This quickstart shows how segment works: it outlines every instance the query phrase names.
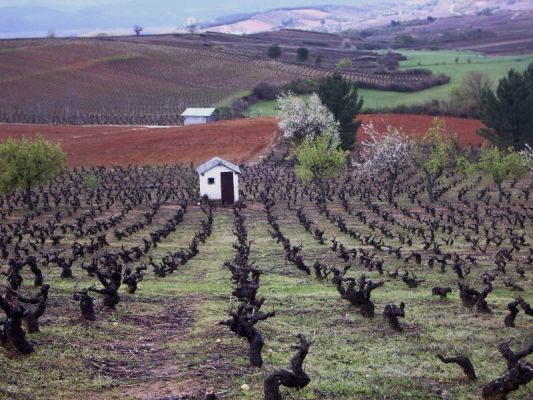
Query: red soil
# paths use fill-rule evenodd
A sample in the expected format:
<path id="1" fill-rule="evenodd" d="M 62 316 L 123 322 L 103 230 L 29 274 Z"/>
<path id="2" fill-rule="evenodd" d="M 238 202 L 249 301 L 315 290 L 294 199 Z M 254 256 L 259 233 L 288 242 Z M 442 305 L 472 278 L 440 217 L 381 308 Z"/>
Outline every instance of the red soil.
<path id="1" fill-rule="evenodd" d="M 423 137 L 432 124 L 434 116 L 418 115 L 388 114 L 370 114 L 368 115 L 361 115 L 357 117 L 365 124 L 372 122 L 379 131 L 384 131 L 387 124 L 398 128 L 402 127 L 405 133 L 414 138 L 419 138 Z M 448 117 L 439 117 L 445 120 L 445 128 L 448 133 L 452 134 L 456 133 L 459 145 L 464 146 L 478 146 L 486 142 L 486 139 L 476 133 L 479 128 L 486 127 L 478 120 Z M 367 137 L 361 128 L 356 135 L 359 143 Z"/>
<path id="2" fill-rule="evenodd" d="M 67 154 L 69 166 L 106 166 L 135 164 L 139 165 L 186 164 L 192 162 L 197 165 L 215 156 L 219 156 L 235 163 L 243 163 L 255 158 L 265 151 L 276 137 L 277 126 L 275 120 L 270 118 L 259 118 L 243 120 L 224 121 L 203 125 L 180 127 L 160 128 L 137 126 L 87 126 L 0 124 L 0 139 L 8 137 L 24 137 L 31 138 L 39 134 L 51 141 L 59 143 Z"/>
<path id="3" fill-rule="evenodd" d="M 54 142 L 60 143 L 67 155 L 69 166 L 90 166 L 101 165 L 105 166 L 134 164 L 141 165 L 184 164 L 193 163 L 197 165 L 215 156 L 219 156 L 235 163 L 243 163 L 254 160 L 260 155 L 265 153 L 276 137 L 277 125 L 274 118 L 258 118 L 218 122 L 205 125 L 182 127 L 159 128 L 138 126 L 87 126 L 0 124 L 0 139 L 8 137 L 34 137 L 39 134 Z M 371 122 L 380 130 L 387 124 L 403 128 L 406 133 L 414 137 L 422 137 L 432 124 L 433 116 L 373 114 L 359 116 L 365 124 Z M 477 146 L 485 142 L 484 138 L 476 134 L 476 130 L 484 126 L 480 121 L 445 117 L 445 125 L 448 132 L 458 134 L 458 141 L 463 146 L 471 145 Z M 358 133 L 358 142 L 365 139 L 364 133 L 361 129 Z"/>

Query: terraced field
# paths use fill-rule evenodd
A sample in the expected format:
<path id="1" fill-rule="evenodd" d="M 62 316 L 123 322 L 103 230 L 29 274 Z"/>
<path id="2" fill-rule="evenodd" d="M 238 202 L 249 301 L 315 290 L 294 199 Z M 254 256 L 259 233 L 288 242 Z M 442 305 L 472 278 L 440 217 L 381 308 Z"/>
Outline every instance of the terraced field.
<path id="1" fill-rule="evenodd" d="M 201 51 L 144 44 L 138 44 L 92 39 L 62 39 L 58 40 L 12 41 L 0 41 L 0 89 L 3 95 L 0 101 L 0 120 L 7 122 L 99 124 L 151 124 L 166 125 L 179 123 L 180 113 L 187 107 L 205 107 L 214 105 L 243 90 L 252 88 L 257 82 L 268 81 L 274 84 L 287 83 L 299 76 L 298 72 L 291 69 L 282 70 L 270 67 L 268 63 L 256 64 L 232 58 L 219 58 Z"/>
<path id="2" fill-rule="evenodd" d="M 313 79 L 325 77 L 335 71 L 335 67 L 325 67 L 307 63 L 273 61 L 265 56 L 238 52 L 239 46 L 243 48 L 255 43 L 253 39 L 241 38 L 235 50 L 229 51 L 216 42 L 184 41 L 172 35 L 123 38 L 0 40 L 0 90 L 3 94 L 0 100 L 0 123 L 25 123 L 95 125 L 121 124 L 180 125 L 180 113 L 187 107 L 207 107 L 227 104 L 249 92 L 260 82 L 281 86 L 297 79 Z M 360 86 L 388 90 L 402 90 L 415 91 L 447 82 L 448 77 L 429 74 L 389 72 L 379 63 L 373 63 L 380 67 L 379 71 L 352 68 L 342 69 L 343 75 Z M 376 54 L 373 59 L 386 58 Z M 344 53 L 335 51 L 336 58 Z M 333 36 L 336 41 L 340 41 L 339 36 Z"/>

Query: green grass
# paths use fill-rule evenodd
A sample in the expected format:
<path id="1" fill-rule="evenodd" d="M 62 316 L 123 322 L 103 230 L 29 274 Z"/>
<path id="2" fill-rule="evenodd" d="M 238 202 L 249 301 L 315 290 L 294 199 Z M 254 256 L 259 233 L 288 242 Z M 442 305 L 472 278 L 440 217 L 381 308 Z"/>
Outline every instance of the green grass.
<path id="1" fill-rule="evenodd" d="M 242 90 L 233 94 L 213 105 L 215 108 L 230 107 L 233 102 L 234 101 L 250 95 L 252 92 L 249 90 Z"/>
<path id="2" fill-rule="evenodd" d="M 427 281 L 417 290 L 408 289 L 401 280 L 378 275 L 376 271 L 366 272 L 369 279 L 385 279 L 385 285 L 371 293 L 377 312 L 373 320 L 364 319 L 347 301 L 342 300 L 331 282 L 321 282 L 285 263 L 282 246 L 268 236 L 269 228 L 261 204 L 248 202 L 244 212 L 249 240 L 253 240 L 250 258 L 263 273 L 259 295 L 266 298 L 262 311 L 276 311 L 276 316 L 256 325 L 265 337 L 263 369 L 249 367 L 247 357 L 248 343 L 217 323 L 226 318 L 231 304 L 232 281 L 222 263 L 234 257 L 233 215 L 230 209 L 219 207 L 215 213 L 213 232 L 196 257 L 167 278 L 156 278 L 149 270 L 136 295 L 129 295 L 121 288 L 122 301 L 114 313 L 98 309 L 96 323 L 86 324 L 79 322 L 77 304 L 69 298 L 74 285 L 85 287 L 95 282 L 77 267 L 74 272 L 77 280 L 59 280 L 57 268 L 47 268 L 45 275 L 52 288 L 51 303 L 42 319 L 42 332 L 29 337 L 37 349 L 31 356 L 1 361 L 0 388 L 36 399 L 70 399 L 79 398 L 132 399 L 148 394 L 155 398 L 165 397 L 151 392 L 161 385 L 172 389 L 171 394 L 195 394 L 197 390 L 214 387 L 223 399 L 242 400 L 261 399 L 264 375 L 277 368 L 289 368 L 295 334 L 302 332 L 313 342 L 304 366 L 311 379 L 310 385 L 299 392 L 282 389 L 284 399 L 316 399 L 339 400 L 366 399 L 439 399 L 439 393 L 447 393 L 450 399 L 477 399 L 483 385 L 505 372 L 505 362 L 493 345 L 507 338 L 514 338 L 512 348 L 519 348 L 531 339 L 532 322 L 522 312 L 518 315 L 515 328 L 503 328 L 506 305 L 517 294 L 502 287 L 501 276 L 487 300 L 494 309 L 494 315 L 482 316 L 462 308 L 456 288 L 456 278 L 449 265 L 447 273 L 410 264 L 408 268 Z M 281 229 L 294 245 L 303 244 L 306 263 L 311 264 L 316 259 L 331 265 L 342 264 L 326 245 L 320 245 L 299 225 L 295 212 L 281 201 L 274 207 Z M 199 227 L 203 212 L 191 205 L 182 224 L 151 253 L 157 261 L 166 253 L 187 245 Z M 342 233 L 322 215 L 317 214 L 313 203 L 303 200 L 298 202 L 329 239 L 335 237 L 347 247 L 361 247 L 360 243 Z M 480 378 L 476 383 L 467 383 L 459 367 L 440 363 L 435 356 L 439 351 L 445 354 L 468 353 Z M 406 330 L 400 334 L 391 332 L 380 315 L 386 303 L 406 301 L 406 317 L 400 321 Z M 159 336 L 154 324 L 164 320 L 170 309 L 182 303 L 188 316 L 174 322 Z M 117 370 L 141 368 L 147 374 L 141 377 L 121 378 L 94 368 L 107 363 Z M 347 218 L 348 225 L 365 234 L 372 232 L 367 226 L 346 215 L 337 201 L 329 204 L 330 210 Z M 480 288 L 479 271 L 495 267 L 488 257 L 480 261 L 480 267 L 466 279 L 473 287 Z M 431 296 L 431 286 L 453 286 L 454 292 L 443 302 Z M 381 252 L 378 257 L 386 258 L 386 271 L 406 265 Z M 457 240 L 454 246 L 443 249 L 466 254 L 471 250 L 467 243 Z M 523 388 L 509 396 L 509 400 L 520 400 L 532 395 L 532 388 Z M 533 292 L 530 281 L 518 281 L 526 290 L 520 294 L 531 302 Z M 150 342 L 157 350 L 152 357 L 141 346 Z M 137 242 L 144 232 L 139 232 L 126 240 L 126 246 Z M 349 200 L 356 210 L 365 207 L 356 197 Z M 173 210 L 168 209 L 155 221 L 158 226 Z M 358 277 L 364 269 L 354 266 L 351 276 Z M 399 205 L 413 208 L 403 195 Z M 32 292 L 28 273 L 24 290 Z M 445 198 L 452 201 L 457 197 L 452 190 Z M 152 321 L 147 325 L 136 323 L 134 319 Z M 164 378 L 149 376 L 153 371 L 163 374 Z M 421 239 L 415 238 L 413 248 L 419 248 Z M 510 266 L 508 276 L 519 279 Z M 240 390 L 244 382 L 251 388 L 247 391 Z M 399 247 L 395 238 L 386 242 Z M 111 243 L 117 249 L 121 243 Z"/>
<path id="3" fill-rule="evenodd" d="M 448 98 L 452 87 L 459 85 L 463 76 L 467 73 L 473 71 L 479 71 L 488 74 L 495 88 L 499 80 L 506 75 L 509 69 L 524 70 L 533 60 L 533 54 L 510 56 L 484 56 L 475 52 L 443 50 L 435 51 L 398 50 L 408 58 L 400 63 L 400 69 L 424 68 L 432 70 L 436 74 L 442 73 L 452 78 L 448 84 L 413 93 L 392 92 L 366 89 L 360 89 L 359 94 L 364 98 L 364 108 L 386 108 L 404 104 L 418 104 L 435 99 L 443 100 Z M 250 106 L 249 116 L 277 116 L 276 101 L 264 101 Z M 455 57 L 459 57 L 459 62 L 455 63 Z"/>

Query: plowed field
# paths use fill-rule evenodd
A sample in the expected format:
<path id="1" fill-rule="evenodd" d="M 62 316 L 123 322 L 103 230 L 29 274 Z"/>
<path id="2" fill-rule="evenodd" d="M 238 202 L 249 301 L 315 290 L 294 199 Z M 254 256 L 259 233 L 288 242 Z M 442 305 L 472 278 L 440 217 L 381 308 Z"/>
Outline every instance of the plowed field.
<path id="1" fill-rule="evenodd" d="M 256 118 L 220 122 L 203 125 L 183 127 L 110 126 L 29 125 L 13 124 L 0 124 L 0 138 L 11 137 L 34 137 L 39 134 L 55 142 L 60 143 L 68 156 L 69 166 L 90 166 L 101 165 L 105 166 L 134 164 L 141 165 L 156 165 L 182 163 L 198 164 L 218 155 L 235 163 L 243 163 L 252 160 L 265 153 L 276 137 L 277 125 L 274 118 Z M 380 129 L 384 129 L 387 124 L 402 128 L 408 134 L 414 137 L 421 137 L 431 125 L 433 120 L 432 116 L 407 115 L 374 114 L 359 116 L 365 124 L 372 122 Z M 460 146 L 478 146 L 486 141 L 475 132 L 484 125 L 480 121 L 457 118 L 444 118 L 447 131 L 451 134 L 456 133 Z M 364 133 L 361 129 L 358 133 L 358 142 L 365 139 Z"/>
<path id="2" fill-rule="evenodd" d="M 395 127 L 402 128 L 404 132 L 414 138 L 419 138 L 425 135 L 427 129 L 431 127 L 434 117 L 425 115 L 393 114 L 372 114 L 359 116 L 364 125 L 372 122 L 378 130 L 384 130 L 387 124 Z M 449 117 L 442 117 L 445 122 L 445 128 L 449 134 L 457 134 L 458 143 L 462 146 L 478 146 L 486 142 L 484 138 L 476 133 L 478 129 L 485 126 L 478 120 Z M 366 138 L 364 133 L 361 129 L 358 133 L 358 141 L 360 142 Z"/>
<path id="3" fill-rule="evenodd" d="M 224 121 L 210 124 L 184 127 L 102 126 L 34 125 L 5 124 L 0 126 L 0 137 L 34 137 L 39 134 L 54 142 L 60 143 L 67 155 L 69 166 L 105 166 L 134 164 L 141 165 L 157 165 L 183 163 L 199 164 L 215 156 L 219 156 L 235 163 L 243 163 L 262 154 L 275 138 L 277 127 L 273 119 L 261 118 L 244 120 Z"/>

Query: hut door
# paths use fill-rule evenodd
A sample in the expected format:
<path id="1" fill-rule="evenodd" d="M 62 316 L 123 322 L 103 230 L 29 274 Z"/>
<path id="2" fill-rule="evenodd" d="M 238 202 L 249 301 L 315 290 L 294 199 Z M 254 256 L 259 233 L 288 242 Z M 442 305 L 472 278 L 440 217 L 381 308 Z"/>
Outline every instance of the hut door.
<path id="1" fill-rule="evenodd" d="M 222 204 L 234 204 L 234 193 L 233 172 L 221 172 L 221 190 Z"/>

